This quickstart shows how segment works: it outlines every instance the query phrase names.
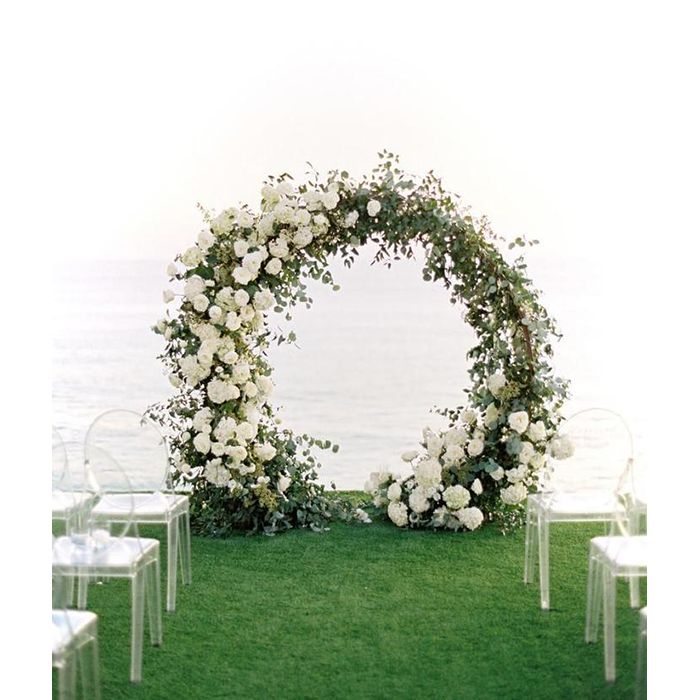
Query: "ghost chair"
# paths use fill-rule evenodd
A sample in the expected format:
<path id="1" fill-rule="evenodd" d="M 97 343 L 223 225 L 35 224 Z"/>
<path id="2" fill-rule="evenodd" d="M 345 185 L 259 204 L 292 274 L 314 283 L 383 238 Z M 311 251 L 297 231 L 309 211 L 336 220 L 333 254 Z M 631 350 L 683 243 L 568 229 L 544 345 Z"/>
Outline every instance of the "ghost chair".
<path id="1" fill-rule="evenodd" d="M 648 543 L 646 535 L 633 534 L 629 528 L 629 517 L 620 516 L 616 524 L 621 534 L 595 537 L 590 541 L 585 634 L 585 641 L 590 644 L 597 641 L 599 623 L 602 609 L 604 644 L 604 661 L 605 677 L 607 681 L 612 682 L 616 679 L 616 661 L 615 632 L 617 579 L 622 578 L 636 581 L 647 576 Z M 624 513 L 635 500 L 633 494 L 620 492 L 619 496 L 624 506 Z"/>
<path id="2" fill-rule="evenodd" d="M 556 460 L 556 464 L 548 473 L 542 491 L 528 495 L 526 509 L 525 555 L 524 581 L 527 585 L 534 581 L 535 557 L 537 551 L 539 564 L 540 604 L 542 610 L 550 610 L 550 567 L 549 563 L 550 525 L 556 523 L 600 522 L 606 524 L 610 533 L 625 510 L 615 495 L 621 481 L 625 481 L 632 468 L 634 456 L 632 435 L 624 420 L 615 412 L 601 408 L 589 408 L 573 414 L 559 430 L 560 445 L 567 440 L 574 452 L 566 459 Z M 637 589 L 630 589 L 633 602 Z"/>
<path id="3" fill-rule="evenodd" d="M 87 472 L 90 487 L 103 499 L 109 499 L 109 494 L 101 491 L 101 483 L 118 484 L 122 498 L 120 502 L 127 512 L 118 531 L 112 533 L 99 527 L 99 523 L 90 517 L 79 523 L 71 523 L 72 528 L 67 535 L 54 539 L 52 571 L 59 584 L 72 579 L 78 580 L 78 608 L 83 609 L 87 606 L 88 583 L 94 579 L 124 578 L 130 582 L 131 596 L 131 651 L 130 680 L 138 683 L 142 677 L 144 622 L 144 607 L 148 612 L 151 643 L 155 646 L 162 645 L 162 626 L 160 602 L 160 561 L 158 540 L 139 537 L 137 528 L 129 519 L 129 481 L 116 461 L 99 448 L 93 448 Z M 127 535 L 133 531 L 135 536 Z"/>
<path id="4" fill-rule="evenodd" d="M 93 449 L 108 451 L 123 467 L 133 490 L 128 494 L 121 494 L 117 485 L 104 484 L 104 496 L 92 510 L 91 517 L 106 524 L 118 524 L 127 519 L 134 524 L 147 525 L 165 525 L 167 529 L 167 584 L 166 611 L 174 611 L 176 604 L 178 558 L 179 554 L 182 577 L 184 584 L 191 584 L 191 554 L 189 500 L 188 496 L 174 493 L 166 440 L 152 421 L 134 411 L 117 409 L 105 412 L 96 418 L 89 427 L 85 440 L 85 455 L 89 463 Z"/>
<path id="5" fill-rule="evenodd" d="M 647 671 L 647 608 L 646 606 L 640 610 L 639 635 L 637 656 L 636 677 L 635 700 L 640 700 L 646 697 Z"/>
<path id="6" fill-rule="evenodd" d="M 83 446 L 75 443 L 68 443 L 64 442 L 59 432 L 53 427 L 52 432 L 52 524 L 61 524 L 64 534 L 71 527 L 73 521 L 77 522 L 85 518 L 96 501 L 95 494 L 87 492 L 74 491 L 72 485 L 76 481 L 72 476 L 71 471 L 76 470 L 82 474 L 84 468 L 83 461 Z M 83 482 L 82 475 L 77 482 Z"/>
<path id="7" fill-rule="evenodd" d="M 72 700 L 77 697 L 76 691 L 78 670 L 81 678 L 81 697 L 87 700 L 100 700 L 101 694 L 99 674 L 99 662 L 97 624 L 97 617 L 93 612 L 62 609 L 53 609 L 52 614 L 52 667 L 57 670 L 59 700 Z"/>

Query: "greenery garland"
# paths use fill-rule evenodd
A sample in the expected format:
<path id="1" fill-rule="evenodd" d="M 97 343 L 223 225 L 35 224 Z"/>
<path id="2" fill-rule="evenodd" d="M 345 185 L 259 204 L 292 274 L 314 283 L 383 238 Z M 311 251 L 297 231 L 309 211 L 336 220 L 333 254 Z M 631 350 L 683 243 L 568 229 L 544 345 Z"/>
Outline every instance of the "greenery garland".
<path id="1" fill-rule="evenodd" d="M 467 405 L 441 411 L 449 420 L 449 429 L 440 433 L 424 430 L 421 451 L 401 455 L 414 469 L 408 479 L 387 473 L 373 473 L 367 485 L 376 508 L 399 526 L 474 529 L 487 519 L 506 525 L 517 520 L 528 492 L 537 488 L 551 454 L 563 457 L 569 448 L 556 434 L 568 383 L 554 376 L 550 362 L 556 330 L 528 276 L 522 255 L 509 265 L 498 248 L 505 240 L 494 234 L 486 218 L 474 218 L 430 171 L 422 180 L 405 174 L 394 155 L 384 151 L 371 175 L 356 182 L 345 172 L 334 171 L 322 180 L 318 173 L 298 187 L 288 174 L 269 178 L 263 188 L 260 214 L 246 207 L 226 209 L 214 217 L 203 209 L 207 225 L 194 246 L 179 255 L 167 270 L 180 292 L 164 291 L 164 302 L 182 301 L 154 329 L 167 340 L 162 359 L 177 393 L 150 412 L 169 432 L 175 480 L 191 487 L 194 529 L 212 535 L 226 535 L 234 529 L 271 532 L 297 525 L 321 529 L 332 515 L 331 502 L 318 482 L 313 447 L 338 449 L 327 441 L 296 435 L 281 427 L 269 397 L 273 387 L 267 351 L 271 343 L 294 342 L 295 335 L 270 328 L 269 311 L 287 315 L 296 304 L 312 305 L 303 280 L 309 277 L 334 286 L 327 261 L 338 254 L 349 268 L 365 243 L 376 243 L 375 261 L 389 265 L 400 256 L 411 258 L 420 244 L 425 252 L 424 279 L 443 283 L 477 335 L 477 344 L 468 352 L 470 385 Z M 519 236 L 508 247 L 531 244 Z"/>

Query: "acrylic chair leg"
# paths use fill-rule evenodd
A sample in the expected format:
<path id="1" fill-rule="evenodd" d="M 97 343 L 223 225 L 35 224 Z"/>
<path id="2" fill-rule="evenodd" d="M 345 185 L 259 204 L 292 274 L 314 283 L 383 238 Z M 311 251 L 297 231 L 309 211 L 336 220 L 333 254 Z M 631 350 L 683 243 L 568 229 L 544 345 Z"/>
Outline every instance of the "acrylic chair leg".
<path id="1" fill-rule="evenodd" d="M 545 610 L 549 610 L 550 605 L 549 576 L 549 522 L 546 515 L 538 514 L 539 556 L 540 593 L 541 599 L 541 609 Z"/>
<path id="2" fill-rule="evenodd" d="M 77 608 L 81 610 L 86 610 L 87 606 L 89 576 L 78 576 L 78 585 L 77 604 Z"/>
<path id="3" fill-rule="evenodd" d="M 162 623 L 160 593 L 160 569 L 159 558 L 155 558 L 146 568 L 146 603 L 148 611 L 150 636 L 152 645 L 157 646 L 162 645 Z"/>
<path id="4" fill-rule="evenodd" d="M 99 672 L 99 653 L 97 635 L 97 629 L 95 629 L 94 637 L 89 645 L 90 649 L 90 661 L 91 681 L 92 695 L 86 697 L 91 697 L 95 700 L 101 700 L 101 690 Z"/>
<path id="5" fill-rule="evenodd" d="M 76 672 L 74 655 L 71 651 L 66 657 L 63 663 L 59 668 L 58 672 L 59 694 L 59 700 L 73 700 L 76 696 Z"/>
<path id="6" fill-rule="evenodd" d="M 635 576 L 629 577 L 630 603 L 630 608 L 640 608 L 640 582 L 639 577 Z"/>
<path id="7" fill-rule="evenodd" d="M 178 539 L 179 541 L 178 533 L 179 529 L 178 524 L 178 519 L 174 518 L 169 521 L 167 525 L 167 581 L 166 610 L 169 612 L 175 611 L 176 601 L 178 553 L 179 548 Z"/>
<path id="8" fill-rule="evenodd" d="M 131 581 L 132 605 L 131 654 L 131 661 L 130 680 L 133 682 L 140 682 L 142 674 L 143 641 L 145 582 L 144 571 L 142 567 L 133 577 Z"/>
<path id="9" fill-rule="evenodd" d="M 587 588 L 586 617 L 585 626 L 585 642 L 592 643 L 596 641 L 596 621 L 595 617 L 596 603 L 595 597 L 597 586 L 597 579 L 599 574 L 595 554 L 591 543 L 589 555 L 589 562 Z"/>
<path id="10" fill-rule="evenodd" d="M 192 579 L 191 568 L 191 546 L 190 523 L 189 510 L 179 518 L 179 521 L 181 530 L 179 534 L 179 541 L 181 545 L 181 549 L 180 553 L 183 583 L 187 585 L 191 584 Z"/>
<path id="11" fill-rule="evenodd" d="M 641 700 L 646 697 L 646 676 L 647 648 L 647 638 L 646 615 L 640 613 L 640 621 L 635 682 L 635 700 Z"/>
<path id="12" fill-rule="evenodd" d="M 616 587 L 616 581 L 607 565 L 603 565 L 603 598 L 604 620 L 604 645 L 605 667 L 605 677 L 607 682 L 613 682 L 616 677 L 615 640 Z"/>
<path id="13" fill-rule="evenodd" d="M 527 584 L 532 583 L 534 571 L 534 558 L 533 560 L 534 549 L 532 539 L 534 526 L 533 525 L 533 516 L 532 507 L 528 502 L 526 516 L 525 539 L 525 552 L 524 575 L 524 583 Z"/>

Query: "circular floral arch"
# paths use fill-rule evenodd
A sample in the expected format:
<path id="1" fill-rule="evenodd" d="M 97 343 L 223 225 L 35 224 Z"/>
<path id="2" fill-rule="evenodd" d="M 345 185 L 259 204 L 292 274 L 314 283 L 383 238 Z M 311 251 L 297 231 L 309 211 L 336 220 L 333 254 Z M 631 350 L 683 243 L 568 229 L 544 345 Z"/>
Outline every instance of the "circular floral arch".
<path id="1" fill-rule="evenodd" d="M 509 265 L 498 248 L 506 241 L 494 234 L 487 219 L 473 217 L 431 172 L 420 180 L 404 173 L 394 155 L 385 151 L 373 173 L 357 182 L 338 170 L 296 186 L 289 174 L 269 178 L 263 188 L 260 214 L 246 207 L 226 209 L 215 216 L 203 210 L 207 227 L 199 233 L 197 242 L 167 267 L 176 290 L 163 292 L 166 304 L 181 299 L 154 328 L 167 340 L 162 359 L 177 393 L 150 412 L 168 430 L 176 481 L 190 485 L 194 528 L 207 534 L 224 535 L 236 528 L 272 532 L 297 525 L 321 528 L 332 514 L 331 502 L 318 482 L 313 447 L 331 448 L 330 443 L 283 429 L 269 398 L 273 388 L 272 369 L 266 356 L 270 344 L 295 340 L 294 332 L 273 331 L 267 320 L 271 311 L 287 315 L 296 304 L 312 305 L 303 280 L 310 277 L 334 285 L 327 261 L 338 254 L 351 267 L 361 246 L 371 241 L 378 246 L 374 261 L 389 264 L 398 256 L 412 257 L 419 245 L 425 250 L 424 279 L 443 283 L 478 338 L 469 355 L 467 404 L 442 411 L 450 423 L 444 432 L 423 431 L 421 449 L 401 456 L 413 469 L 407 479 L 388 473 L 371 473 L 367 486 L 375 506 L 399 526 L 472 530 L 490 519 L 506 525 L 517 520 L 528 492 L 535 489 L 546 468 L 548 455 L 561 449 L 556 433 L 567 384 L 553 375 L 550 361 L 556 329 L 527 276 L 522 255 Z M 529 245 L 518 237 L 508 247 Z"/>

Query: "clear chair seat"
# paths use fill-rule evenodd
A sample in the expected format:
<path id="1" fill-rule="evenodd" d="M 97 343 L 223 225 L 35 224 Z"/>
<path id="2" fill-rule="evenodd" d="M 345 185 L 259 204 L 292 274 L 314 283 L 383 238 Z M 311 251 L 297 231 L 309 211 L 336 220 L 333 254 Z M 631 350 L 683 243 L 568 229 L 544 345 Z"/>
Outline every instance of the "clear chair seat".
<path id="1" fill-rule="evenodd" d="M 591 541 L 591 548 L 595 550 L 595 556 L 605 559 L 608 566 L 612 567 L 615 575 L 620 575 L 616 572 L 622 571 L 623 575 L 631 572 L 628 570 L 646 570 L 648 555 L 647 535 L 641 535 L 633 537 L 613 536 L 594 537 Z"/>
<path id="2" fill-rule="evenodd" d="M 91 630 L 97 619 L 95 613 L 89 611 L 69 610 L 52 610 L 52 653 L 54 657 L 64 652 L 69 645 L 71 644 L 75 637 Z"/>
<path id="3" fill-rule="evenodd" d="M 86 509 L 94 502 L 95 498 L 94 494 L 86 492 L 72 492 L 52 491 L 52 516 L 54 519 L 64 517 L 70 515 L 76 511 Z"/>
<path id="4" fill-rule="evenodd" d="M 155 539 L 130 537 L 110 538 L 109 542 L 103 543 L 96 541 L 77 542 L 69 536 L 58 537 L 54 545 L 53 558 L 53 569 L 62 571 L 77 566 L 82 569 L 86 567 L 93 567 L 100 570 L 101 575 L 109 576 L 112 570 L 117 574 L 140 567 L 143 561 L 159 557 L 159 541 Z"/>
<path id="5" fill-rule="evenodd" d="M 544 492 L 529 495 L 529 500 L 534 507 L 541 510 L 545 510 L 553 515 L 574 516 L 580 516 L 586 519 L 593 519 L 597 516 L 608 518 L 624 513 L 624 508 L 619 502 L 615 495 L 607 492 L 585 491 L 570 492 L 564 491 L 550 492 Z"/>
<path id="6" fill-rule="evenodd" d="M 187 496 L 174 494 L 166 494 L 159 492 L 154 493 L 117 494 L 112 493 L 102 498 L 92 510 L 92 516 L 103 519 L 116 518 L 129 516 L 139 520 L 146 517 L 152 517 L 159 520 L 168 514 L 175 517 L 189 511 L 189 500 Z"/>

